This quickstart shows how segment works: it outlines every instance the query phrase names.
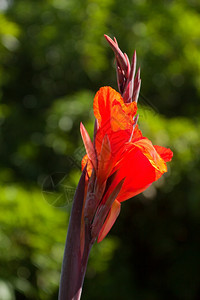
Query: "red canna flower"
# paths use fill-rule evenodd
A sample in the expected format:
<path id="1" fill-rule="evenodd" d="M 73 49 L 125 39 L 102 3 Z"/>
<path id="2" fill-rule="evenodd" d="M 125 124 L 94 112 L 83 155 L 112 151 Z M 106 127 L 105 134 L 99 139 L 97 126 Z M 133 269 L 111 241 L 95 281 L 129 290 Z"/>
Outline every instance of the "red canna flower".
<path id="1" fill-rule="evenodd" d="M 122 202 L 142 192 L 161 176 L 163 173 L 167 172 L 166 162 L 171 160 L 172 156 L 171 150 L 160 146 L 153 146 L 150 140 L 144 137 L 136 124 L 137 120 L 136 114 L 137 110 L 137 102 L 125 103 L 121 95 L 110 87 L 102 87 L 97 93 L 94 99 L 94 114 L 96 118 L 97 127 L 94 142 L 92 143 L 86 130 L 81 123 L 81 132 L 87 153 L 82 162 L 82 168 L 87 167 L 87 180 L 89 181 L 93 172 L 96 174 L 95 187 L 92 192 L 96 196 L 92 199 L 94 207 L 91 220 L 92 234 L 94 238 L 98 235 L 98 243 L 107 235 L 119 214 Z"/>
<path id="2" fill-rule="evenodd" d="M 172 150 L 159 146 L 153 146 L 150 140 L 143 136 L 137 125 L 138 118 L 137 111 L 137 102 L 141 83 L 140 76 L 140 68 L 135 77 L 136 63 L 136 53 L 134 53 L 131 65 L 126 54 L 121 51 L 115 38 L 114 41 L 107 36 L 105 37 L 115 53 L 116 63 L 117 78 L 119 93 L 110 87 L 102 87 L 97 93 L 94 99 L 93 109 L 95 117 L 94 134 L 94 141 L 92 142 L 82 122 L 80 128 L 82 137 L 85 147 L 87 153 L 82 160 L 82 174 L 75 195 L 70 220 L 63 261 L 59 293 L 59 300 L 80 300 L 81 293 L 90 250 L 96 238 L 98 242 L 102 241 L 112 227 L 120 212 L 122 202 L 142 192 L 158 179 L 167 171 L 166 162 L 170 161 L 173 155 Z"/>

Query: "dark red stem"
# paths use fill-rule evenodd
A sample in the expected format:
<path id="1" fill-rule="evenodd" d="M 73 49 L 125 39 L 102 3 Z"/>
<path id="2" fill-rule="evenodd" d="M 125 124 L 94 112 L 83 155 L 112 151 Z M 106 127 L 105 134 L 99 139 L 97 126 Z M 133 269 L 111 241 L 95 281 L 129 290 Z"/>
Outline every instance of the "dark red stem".
<path id="1" fill-rule="evenodd" d="M 80 237 L 81 225 L 81 220 L 83 204 L 84 200 L 85 178 L 85 169 L 81 176 L 75 195 L 69 224 L 68 231 L 64 253 L 62 268 L 60 284 L 59 295 L 58 300 L 79 300 L 81 296 L 83 282 L 84 280 L 89 255 L 92 245 L 90 237 L 90 233 L 86 227 L 85 238 L 85 245 L 82 258 L 81 255 Z"/>

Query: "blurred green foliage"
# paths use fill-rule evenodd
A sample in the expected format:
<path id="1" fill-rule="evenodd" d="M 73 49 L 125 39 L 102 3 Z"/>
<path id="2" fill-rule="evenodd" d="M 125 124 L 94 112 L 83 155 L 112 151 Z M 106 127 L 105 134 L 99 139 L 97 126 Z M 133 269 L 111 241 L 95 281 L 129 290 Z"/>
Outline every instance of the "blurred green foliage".
<path id="1" fill-rule="evenodd" d="M 200 177 L 200 29 L 200 2 L 195 0 L 154 1 L 136 0 L 131 1 L 97 0 L 0 0 L 0 205 L 0 300 L 49 300 L 57 299 L 60 271 L 72 196 L 80 175 L 80 164 L 84 151 L 79 132 L 79 123 L 83 121 L 92 137 L 94 119 L 92 109 L 93 96 L 100 86 L 107 85 L 117 88 L 115 74 L 113 54 L 103 37 L 104 33 L 117 37 L 121 47 L 130 57 L 136 48 L 141 71 L 142 83 L 139 111 L 140 118 L 139 124 L 144 134 L 150 138 L 153 143 L 169 147 L 174 151 L 174 157 L 167 174 L 142 194 L 124 204 L 119 218 L 109 235 L 102 243 L 95 245 L 91 253 L 84 288 L 83 299 L 117 299 L 158 300 L 162 299 L 193 300 L 200 300 L 200 191 L 199 187 Z M 47 184 L 49 180 L 57 176 L 58 188 Z M 66 203 L 57 201 L 59 195 L 67 198 Z M 61 182 L 58 174 L 66 174 L 65 180 Z M 72 193 L 67 195 L 68 188 L 72 188 Z M 66 207 L 58 207 L 64 203 Z"/>

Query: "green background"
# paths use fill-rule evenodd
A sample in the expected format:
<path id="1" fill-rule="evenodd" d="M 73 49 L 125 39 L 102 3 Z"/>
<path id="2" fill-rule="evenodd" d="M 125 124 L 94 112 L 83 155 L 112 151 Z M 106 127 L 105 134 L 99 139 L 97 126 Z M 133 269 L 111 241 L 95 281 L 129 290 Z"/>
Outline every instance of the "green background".
<path id="1" fill-rule="evenodd" d="M 79 125 L 82 120 L 92 137 L 94 119 L 92 109 L 94 93 L 103 85 L 109 85 L 117 89 L 113 53 L 103 36 L 104 33 L 117 38 L 121 48 L 130 58 L 136 48 L 142 81 L 139 111 L 139 123 L 144 135 L 151 139 L 153 143 L 172 148 L 174 155 L 173 162 L 168 164 L 168 173 L 142 194 L 124 203 L 119 218 L 106 239 L 94 247 L 91 253 L 84 286 L 82 299 L 89 299 L 194 300 L 200 299 L 200 112 L 200 2 L 196 0 L 164 1 L 124 0 L 0 0 L 0 300 L 57 300 L 60 271 L 73 192 L 80 176 L 80 162 L 84 151 L 79 131 Z"/>

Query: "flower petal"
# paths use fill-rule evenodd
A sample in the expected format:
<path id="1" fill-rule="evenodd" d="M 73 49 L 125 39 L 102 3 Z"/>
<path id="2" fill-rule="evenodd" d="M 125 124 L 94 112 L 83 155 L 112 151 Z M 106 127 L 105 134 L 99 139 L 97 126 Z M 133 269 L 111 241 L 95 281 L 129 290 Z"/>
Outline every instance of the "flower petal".
<path id="1" fill-rule="evenodd" d="M 111 192 L 107 198 L 107 192 L 106 194 L 98 207 L 95 215 L 93 221 L 92 225 L 91 236 L 94 238 L 96 238 L 101 230 L 109 212 L 119 193 L 123 185 L 124 181 L 124 179 L 123 178 Z"/>
<path id="2" fill-rule="evenodd" d="M 143 136 L 141 130 L 139 130 L 138 125 L 136 125 L 134 131 L 132 138 L 132 142 L 133 142 L 138 139 L 143 138 Z"/>
<path id="3" fill-rule="evenodd" d="M 130 136 L 130 132 L 127 130 L 121 130 L 117 132 L 109 131 L 105 131 L 104 132 L 105 128 L 100 128 L 97 133 L 96 135 L 95 144 L 97 155 L 100 155 L 101 150 L 104 137 L 107 135 L 109 139 L 112 159 L 114 159 L 114 156 L 122 151 L 123 145 L 129 141 Z"/>
<path id="4" fill-rule="evenodd" d="M 83 158 L 81 164 L 82 172 L 87 163 L 87 170 L 86 168 L 89 177 L 91 177 L 92 172 L 93 168 L 93 166 L 89 159 L 88 160 L 88 155 L 86 154 Z"/>
<path id="5" fill-rule="evenodd" d="M 115 91 L 109 87 L 102 87 L 96 94 L 94 99 L 93 106 L 94 114 L 96 118 L 98 121 L 99 126 L 103 126 L 106 123 L 110 121 L 111 113 L 111 108 L 112 102 L 111 100 L 115 97 L 119 97 L 117 91 L 115 95 Z"/>
<path id="6" fill-rule="evenodd" d="M 94 148 L 93 143 L 92 143 L 88 133 L 85 128 L 83 124 L 81 122 L 80 126 L 80 130 L 81 134 L 85 147 L 88 157 L 90 160 L 92 164 L 96 171 L 96 156 Z"/>
<path id="7" fill-rule="evenodd" d="M 98 240 L 97 241 L 98 243 L 101 242 L 108 233 L 112 227 L 116 220 L 119 214 L 121 209 L 121 205 L 119 201 L 118 203 L 118 200 L 115 200 L 114 203 L 113 203 L 108 215 L 100 232 L 98 236 Z"/>
<path id="8" fill-rule="evenodd" d="M 167 148 L 160 146 L 154 145 L 154 147 L 164 161 L 167 162 L 171 161 L 171 160 L 173 156 L 173 152 L 168 148 Z"/>
<path id="9" fill-rule="evenodd" d="M 121 160 L 118 161 L 114 168 L 112 172 L 118 171 L 114 180 L 112 184 L 114 187 L 122 178 L 126 178 L 125 179 L 123 186 L 117 198 L 119 202 L 124 201 L 142 192 L 152 183 L 158 179 L 163 173 L 167 171 L 166 165 L 163 159 L 159 155 L 149 140 L 145 139 L 141 139 L 136 143 L 131 143 L 126 145 L 126 149 L 121 156 Z"/>
<path id="10" fill-rule="evenodd" d="M 168 172 L 167 171 L 167 167 L 165 162 L 158 153 L 152 144 L 151 141 L 146 138 L 142 139 L 141 139 L 135 142 L 134 141 L 134 146 L 138 147 L 141 151 L 148 159 L 150 163 L 151 163 L 153 167 L 162 173 Z"/>
<path id="11" fill-rule="evenodd" d="M 109 139 L 107 135 L 105 135 L 102 144 L 101 152 L 98 158 L 98 169 L 97 173 L 98 183 L 101 184 L 107 179 L 112 169 L 113 165 L 111 154 L 111 150 L 110 143 Z"/>
<path id="12" fill-rule="evenodd" d="M 111 145 L 111 149 L 112 153 L 117 151 L 124 143 L 129 141 L 134 123 L 133 117 L 135 116 L 137 109 L 136 103 L 124 103 L 124 101 L 120 94 L 110 87 L 102 87 L 97 93 L 95 97 L 93 106 L 94 110 L 94 115 L 98 121 L 99 129 L 96 134 L 95 145 L 97 153 L 100 153 L 103 139 L 106 134 L 108 135 Z M 115 147 L 116 141 L 118 145 L 117 148 Z"/>

